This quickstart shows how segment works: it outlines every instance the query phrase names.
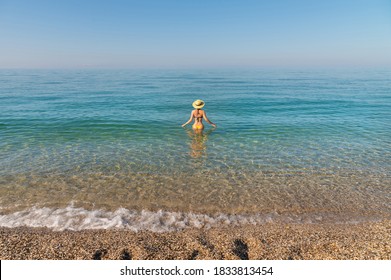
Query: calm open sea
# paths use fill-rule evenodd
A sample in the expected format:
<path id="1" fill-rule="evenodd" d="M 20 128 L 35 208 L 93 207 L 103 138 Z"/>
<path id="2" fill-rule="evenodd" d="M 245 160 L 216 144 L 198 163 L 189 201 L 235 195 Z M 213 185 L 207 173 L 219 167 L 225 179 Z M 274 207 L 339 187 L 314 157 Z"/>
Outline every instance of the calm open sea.
<path id="1" fill-rule="evenodd" d="M 207 227 L 272 222 L 325 223 L 347 223 L 391 218 L 391 71 L 383 70 L 124 70 L 0 70 L 0 226 L 45 226 L 55 229 L 121 228 L 162 231 L 194 227 Z M 216 130 L 207 124 L 202 135 L 194 134 L 190 124 L 186 130 L 180 125 L 188 120 L 194 99 L 203 99 L 208 117 L 218 126 Z"/>

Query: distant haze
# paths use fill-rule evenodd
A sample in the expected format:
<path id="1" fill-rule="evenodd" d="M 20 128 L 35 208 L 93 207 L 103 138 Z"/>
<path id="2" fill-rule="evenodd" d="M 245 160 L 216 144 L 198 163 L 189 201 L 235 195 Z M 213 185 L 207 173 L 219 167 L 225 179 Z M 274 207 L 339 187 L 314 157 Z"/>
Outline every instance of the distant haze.
<path id="1" fill-rule="evenodd" d="M 306 1 L 226 0 L 188 0 L 88 1 L 1 0 L 0 5 L 0 68 L 144 68 L 211 67 L 391 67 L 391 1 L 385 0 Z"/>

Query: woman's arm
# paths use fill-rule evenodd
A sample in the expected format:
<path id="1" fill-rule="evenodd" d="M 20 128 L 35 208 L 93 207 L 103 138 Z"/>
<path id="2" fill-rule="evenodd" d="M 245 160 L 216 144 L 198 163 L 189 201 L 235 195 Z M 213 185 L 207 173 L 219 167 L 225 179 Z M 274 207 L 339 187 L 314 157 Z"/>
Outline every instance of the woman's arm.
<path id="1" fill-rule="evenodd" d="M 205 121 L 212 125 L 214 127 L 218 127 L 208 119 L 206 115 L 206 113 L 204 110 L 203 114 Z"/>
<path id="2" fill-rule="evenodd" d="M 193 112 L 192 110 L 190 117 L 188 121 L 181 126 L 184 127 L 188 124 L 193 120 Z"/>

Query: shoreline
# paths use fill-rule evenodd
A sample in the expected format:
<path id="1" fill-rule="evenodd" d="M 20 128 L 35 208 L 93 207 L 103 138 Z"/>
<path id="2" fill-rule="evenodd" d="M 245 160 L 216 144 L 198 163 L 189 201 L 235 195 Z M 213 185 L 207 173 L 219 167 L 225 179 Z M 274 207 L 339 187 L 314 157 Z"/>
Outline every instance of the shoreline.
<path id="1" fill-rule="evenodd" d="M 159 233 L 147 231 L 113 230 L 52 231 L 46 228 L 31 228 L 27 227 L 11 228 L 0 227 L 0 259 L 19 259 L 23 260 L 44 259 L 60 260 L 65 259 L 86 260 L 90 259 L 122 260 L 126 259 L 143 260 L 188 260 L 193 259 L 197 260 L 220 259 L 226 260 L 245 259 L 298 260 L 336 260 L 353 259 L 370 260 L 391 259 L 391 220 L 386 220 L 379 222 L 367 222 L 355 224 L 304 224 L 270 223 L 259 225 L 248 225 L 242 226 L 205 229 L 190 229 Z"/>

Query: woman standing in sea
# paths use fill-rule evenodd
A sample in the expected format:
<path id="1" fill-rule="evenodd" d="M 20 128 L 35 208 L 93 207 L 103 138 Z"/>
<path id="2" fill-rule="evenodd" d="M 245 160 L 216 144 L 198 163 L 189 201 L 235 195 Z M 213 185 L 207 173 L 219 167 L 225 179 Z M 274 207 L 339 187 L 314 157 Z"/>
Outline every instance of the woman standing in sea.
<path id="1" fill-rule="evenodd" d="M 191 115 L 188 121 L 181 126 L 184 127 L 188 124 L 194 119 L 194 123 L 192 127 L 194 131 L 199 132 L 201 132 L 204 128 L 204 124 L 203 126 L 202 119 L 203 119 L 214 127 L 216 127 L 216 125 L 209 120 L 206 115 L 206 111 L 200 109 L 204 107 L 205 103 L 203 100 L 197 100 L 192 103 L 192 106 L 196 109 L 191 112 Z"/>

